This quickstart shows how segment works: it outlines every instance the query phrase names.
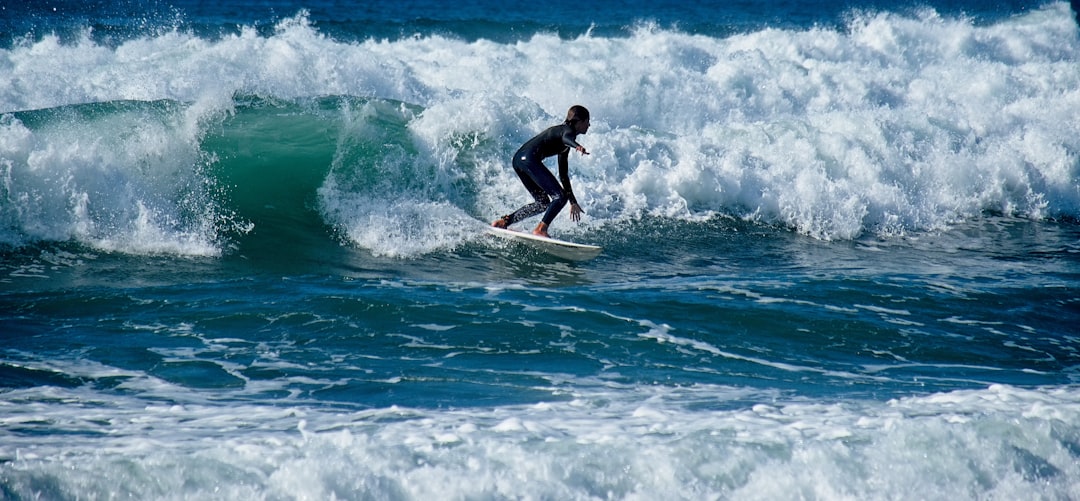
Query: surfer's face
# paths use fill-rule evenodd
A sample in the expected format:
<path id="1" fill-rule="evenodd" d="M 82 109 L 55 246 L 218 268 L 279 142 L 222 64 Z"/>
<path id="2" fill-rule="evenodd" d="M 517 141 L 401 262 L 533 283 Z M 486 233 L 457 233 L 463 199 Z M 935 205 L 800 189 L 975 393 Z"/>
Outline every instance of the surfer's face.
<path id="1" fill-rule="evenodd" d="M 583 134 L 586 133 L 590 125 L 590 119 L 584 119 L 586 120 L 581 120 L 575 123 L 575 130 L 579 133 Z"/>

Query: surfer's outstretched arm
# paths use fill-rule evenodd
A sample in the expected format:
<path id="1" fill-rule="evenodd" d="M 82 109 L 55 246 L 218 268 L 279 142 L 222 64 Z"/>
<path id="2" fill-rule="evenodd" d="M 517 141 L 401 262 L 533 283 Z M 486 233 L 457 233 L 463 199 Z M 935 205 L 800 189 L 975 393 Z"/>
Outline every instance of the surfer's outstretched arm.
<path id="1" fill-rule="evenodd" d="M 569 148 L 558 155 L 558 160 L 559 176 L 565 195 L 569 201 L 570 205 L 570 216 L 572 221 L 579 222 L 583 212 L 580 207 L 573 193 L 570 181 L 568 164 Z M 584 147 L 578 145 L 577 149 L 585 154 Z"/>

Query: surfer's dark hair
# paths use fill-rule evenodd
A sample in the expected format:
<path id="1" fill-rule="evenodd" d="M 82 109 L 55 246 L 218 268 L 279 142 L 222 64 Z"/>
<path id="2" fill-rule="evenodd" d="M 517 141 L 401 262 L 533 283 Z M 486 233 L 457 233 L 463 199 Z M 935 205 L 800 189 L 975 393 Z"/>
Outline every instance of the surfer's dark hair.
<path id="1" fill-rule="evenodd" d="M 590 112 L 584 106 L 578 105 L 574 105 L 569 108 L 565 122 L 568 124 L 573 124 L 590 119 Z"/>

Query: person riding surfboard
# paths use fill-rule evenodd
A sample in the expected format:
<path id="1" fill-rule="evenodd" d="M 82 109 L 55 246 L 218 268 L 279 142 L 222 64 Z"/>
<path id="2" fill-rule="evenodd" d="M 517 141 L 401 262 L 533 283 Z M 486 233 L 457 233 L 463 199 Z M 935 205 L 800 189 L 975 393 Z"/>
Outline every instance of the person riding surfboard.
<path id="1" fill-rule="evenodd" d="M 505 229 L 511 225 L 542 212 L 545 216 L 532 232 L 536 235 L 550 238 L 547 230 L 554 219 L 569 201 L 571 219 L 575 222 L 580 221 L 582 211 L 572 190 L 568 170 L 568 159 L 571 148 L 587 156 L 589 152 L 576 141 L 577 136 L 586 133 L 590 125 L 590 113 L 584 106 L 576 105 L 569 108 L 565 121 L 561 124 L 550 127 L 523 144 L 513 156 L 512 167 L 535 201 L 492 222 L 493 227 Z M 543 163 L 544 158 L 558 155 L 559 181 Z"/>

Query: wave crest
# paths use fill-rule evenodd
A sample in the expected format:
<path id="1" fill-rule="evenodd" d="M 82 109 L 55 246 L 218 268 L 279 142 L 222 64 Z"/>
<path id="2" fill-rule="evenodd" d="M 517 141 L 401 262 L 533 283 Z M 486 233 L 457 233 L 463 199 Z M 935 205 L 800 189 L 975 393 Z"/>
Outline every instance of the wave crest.
<path id="1" fill-rule="evenodd" d="M 175 30 L 106 47 L 86 38 L 66 44 L 53 37 L 1 51 L 13 77 L 0 85 L 0 110 L 8 110 L 0 127 L 0 161 L 5 179 L 4 240 L 80 238 L 105 243 L 124 240 L 105 228 L 127 227 L 131 238 L 155 228 L 192 253 L 219 253 L 230 201 L 220 195 L 221 162 L 245 162 L 265 149 L 306 158 L 301 208 L 314 206 L 322 220 L 358 245 L 389 256 L 430 252 L 417 242 L 440 242 L 440 250 L 466 239 L 460 231 L 435 229 L 488 219 L 522 204 L 528 197 L 509 168 L 509 154 L 530 136 L 559 121 L 569 104 L 584 104 L 593 111 L 594 128 L 580 139 L 594 155 L 571 158 L 574 187 L 587 212 L 586 228 L 651 216 L 695 220 L 721 215 L 788 227 L 819 239 L 851 239 L 866 233 L 889 235 L 938 230 L 987 212 L 1033 218 L 1080 218 L 1080 72 L 1080 43 L 1068 3 L 1054 3 L 1026 14 L 981 25 L 927 11 L 911 16 L 876 12 L 855 16 L 845 29 L 761 30 L 718 38 L 644 26 L 618 38 L 585 34 L 571 40 L 544 33 L 511 43 L 430 36 L 344 43 L 323 35 L 303 14 L 281 21 L 271 34 L 249 29 L 211 40 Z M 211 143 L 222 128 L 245 127 L 246 102 L 238 95 L 283 102 L 243 133 L 252 149 L 223 152 Z M 361 129 L 350 100 L 389 107 Z M 326 130 L 315 146 L 289 142 L 303 132 L 293 127 L 297 115 L 306 128 Z M 79 110 L 81 106 L 118 107 L 98 117 L 14 110 Z M 364 218 L 389 221 L 378 244 L 358 230 Z M 104 193 L 118 205 L 105 217 L 92 216 Z M 405 219 L 424 229 L 418 236 L 389 231 Z M 312 115 L 301 103 L 323 99 L 330 107 Z M 156 103 L 172 103 L 156 117 L 146 114 Z M 379 200 L 385 210 L 368 206 L 363 200 Z M 404 200 L 432 210 L 413 211 Z M 117 103 L 144 103 L 128 109 Z"/>

